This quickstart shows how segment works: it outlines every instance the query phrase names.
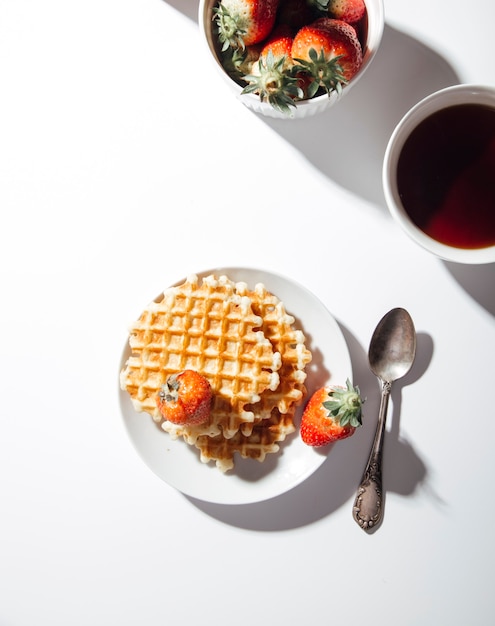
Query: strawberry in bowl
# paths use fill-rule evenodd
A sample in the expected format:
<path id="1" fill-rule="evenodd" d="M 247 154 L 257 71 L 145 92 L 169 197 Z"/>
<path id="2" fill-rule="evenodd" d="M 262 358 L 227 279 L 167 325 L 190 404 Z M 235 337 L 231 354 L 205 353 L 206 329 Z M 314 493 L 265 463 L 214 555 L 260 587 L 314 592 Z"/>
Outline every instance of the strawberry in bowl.
<path id="1" fill-rule="evenodd" d="M 375 55 L 381 40 L 384 25 L 383 0 L 200 0 L 199 25 L 209 55 L 222 76 L 229 84 L 236 96 L 249 108 L 260 114 L 276 118 L 300 118 L 324 111 L 341 99 L 363 74 Z M 272 45 L 280 37 L 280 45 Z"/>
<path id="2" fill-rule="evenodd" d="M 221 0 L 213 10 L 217 27 L 218 39 L 224 51 L 229 48 L 238 49 L 243 49 L 247 46 L 262 42 L 271 32 L 274 26 L 278 7 L 280 0 Z"/>

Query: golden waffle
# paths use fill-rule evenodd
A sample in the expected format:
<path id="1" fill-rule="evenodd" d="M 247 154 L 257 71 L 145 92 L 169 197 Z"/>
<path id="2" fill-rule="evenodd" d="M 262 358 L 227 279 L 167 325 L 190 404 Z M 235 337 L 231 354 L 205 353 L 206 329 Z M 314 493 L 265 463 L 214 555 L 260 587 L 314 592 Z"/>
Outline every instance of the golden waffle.
<path id="1" fill-rule="evenodd" d="M 251 434 L 246 436 L 240 430 L 230 439 L 226 439 L 220 435 L 213 437 L 205 435 L 199 437 L 195 444 L 200 451 L 200 460 L 205 463 L 214 461 L 219 469 L 224 472 L 234 468 L 234 456 L 236 452 L 243 458 L 248 458 L 263 462 L 268 454 L 278 452 L 280 448 L 279 443 L 285 440 L 286 436 L 295 431 L 292 413 L 283 415 L 275 409 L 270 418 L 260 421 L 254 425 Z"/>
<path id="2" fill-rule="evenodd" d="M 219 469 L 226 471 L 234 467 L 234 458 L 236 453 L 245 458 L 251 458 L 263 462 L 267 453 L 275 453 L 279 451 L 279 443 L 295 430 L 293 419 L 295 411 L 306 393 L 304 383 L 306 376 L 304 369 L 311 359 L 311 352 L 305 347 L 305 338 L 302 332 L 294 328 L 295 319 L 287 313 L 283 303 L 260 283 L 256 285 L 254 291 L 249 291 L 247 285 L 239 282 L 235 286 L 236 294 L 250 298 L 254 312 L 262 318 L 262 329 L 264 334 L 270 341 L 274 350 L 281 354 L 282 364 L 279 370 L 280 383 L 276 390 L 267 389 L 262 393 L 259 401 L 250 407 L 256 416 L 254 422 L 242 423 L 239 430 L 232 438 L 227 439 L 221 435 L 211 437 L 206 434 L 196 437 L 181 433 L 189 444 L 194 444 L 200 451 L 200 457 L 203 462 L 214 461 Z M 180 429 L 172 428 L 176 437 Z M 163 428 L 171 432 L 164 421 Z"/>
<path id="3" fill-rule="evenodd" d="M 232 437 L 243 422 L 254 422 L 254 412 L 245 407 L 257 403 L 265 389 L 276 389 L 279 383 L 278 371 L 282 359 L 260 329 L 263 320 L 252 311 L 250 298 L 235 293 L 235 284 L 227 280 L 219 281 L 213 276 L 205 277 L 201 283 L 196 276 L 192 276 L 181 285 L 167 289 L 159 299 L 151 303 L 131 327 L 129 342 L 132 352 L 120 376 L 121 387 L 129 392 L 135 409 L 149 413 L 157 423 L 163 419 L 156 405 L 156 395 L 169 375 L 187 369 L 193 369 L 205 376 L 210 382 L 214 396 L 214 401 L 210 421 L 202 426 L 178 428 L 164 421 L 164 430 L 169 429 L 173 437 L 181 434 L 192 443 L 200 435 Z"/>
<path id="4" fill-rule="evenodd" d="M 273 409 L 277 408 L 280 413 L 287 414 L 294 406 L 300 403 L 306 392 L 304 382 L 307 376 L 305 370 L 306 365 L 311 361 L 311 352 L 305 347 L 305 336 L 301 331 L 294 328 L 295 318 L 286 312 L 284 304 L 274 295 L 268 291 L 263 284 L 256 284 L 254 291 L 248 291 L 244 284 L 237 283 L 237 294 L 246 295 L 251 299 L 253 311 L 263 319 L 263 332 L 270 341 L 274 350 L 281 354 L 282 365 L 279 371 L 280 383 L 276 390 L 266 390 L 259 401 L 251 407 L 257 419 L 265 419 L 270 417 Z M 244 434 L 249 435 L 251 424 L 241 426 Z"/>
<path id="5" fill-rule="evenodd" d="M 121 374 L 121 386 L 129 391 L 136 410 L 149 412 L 174 439 L 181 437 L 189 444 L 198 447 L 202 462 L 214 461 L 220 470 L 225 471 L 233 467 L 236 453 L 242 457 L 263 461 L 268 453 L 279 452 L 279 443 L 295 430 L 293 419 L 296 408 L 305 394 L 305 367 L 311 359 L 311 352 L 306 348 L 304 333 L 294 328 L 295 320 L 286 311 L 283 303 L 260 283 L 251 291 L 244 282 L 235 283 L 225 276 L 208 276 L 200 283 L 195 275 L 178 287 L 167 289 L 161 298 L 150 304 L 132 328 L 129 342 L 133 352 Z M 213 390 L 211 419 L 205 424 L 196 426 L 176 425 L 163 419 L 156 406 L 156 394 L 170 373 L 177 372 L 187 368 L 194 369 L 208 378 Z"/>

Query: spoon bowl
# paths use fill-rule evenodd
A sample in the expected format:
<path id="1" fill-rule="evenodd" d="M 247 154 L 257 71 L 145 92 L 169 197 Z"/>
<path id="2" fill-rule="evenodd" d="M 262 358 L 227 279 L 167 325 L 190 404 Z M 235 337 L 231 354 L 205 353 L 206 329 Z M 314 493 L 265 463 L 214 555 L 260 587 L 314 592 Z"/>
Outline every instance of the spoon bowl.
<path id="1" fill-rule="evenodd" d="M 372 336 L 368 356 L 371 371 L 382 381 L 382 388 L 378 422 L 372 447 L 355 500 L 353 510 L 353 517 L 360 527 L 367 531 L 376 528 L 381 522 L 383 515 L 382 476 L 382 466 L 383 444 L 388 403 L 393 382 L 407 374 L 414 362 L 416 349 L 416 333 L 414 324 L 408 312 L 402 308 L 395 308 L 388 312 L 379 322 Z"/>
<path id="2" fill-rule="evenodd" d="M 416 345 L 416 336 L 413 322 L 408 312 L 401 308 L 395 308 L 382 318 L 375 330 L 372 337 L 368 354 L 370 369 L 381 381 L 390 383 L 401 378 L 408 373 L 414 361 Z"/>

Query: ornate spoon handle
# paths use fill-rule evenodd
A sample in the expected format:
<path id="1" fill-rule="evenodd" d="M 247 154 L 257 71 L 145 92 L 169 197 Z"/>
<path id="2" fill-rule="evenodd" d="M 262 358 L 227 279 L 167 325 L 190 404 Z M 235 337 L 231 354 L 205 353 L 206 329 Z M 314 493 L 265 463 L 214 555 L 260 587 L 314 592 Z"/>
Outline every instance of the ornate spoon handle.
<path id="1" fill-rule="evenodd" d="M 374 439 L 367 464 L 364 471 L 361 483 L 358 489 L 353 508 L 353 516 L 358 525 L 365 530 L 375 527 L 380 523 L 383 513 L 382 480 L 382 453 L 388 403 L 392 382 L 383 382 L 379 413 L 378 421 Z"/>

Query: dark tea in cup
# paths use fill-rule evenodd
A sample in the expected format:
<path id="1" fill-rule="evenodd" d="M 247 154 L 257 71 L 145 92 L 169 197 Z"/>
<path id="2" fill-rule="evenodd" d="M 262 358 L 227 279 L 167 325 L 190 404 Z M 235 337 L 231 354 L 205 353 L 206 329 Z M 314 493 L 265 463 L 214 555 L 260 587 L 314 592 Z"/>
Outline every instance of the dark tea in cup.
<path id="1" fill-rule="evenodd" d="M 397 125 L 388 143 L 383 164 L 383 188 L 387 205 L 392 215 L 411 239 L 440 258 L 457 262 L 474 264 L 495 262 L 495 88 L 477 85 L 456 85 L 436 92 L 425 98 L 410 109 Z"/>
<path id="2" fill-rule="evenodd" d="M 441 109 L 423 120 L 411 133 L 404 144 L 397 165 L 397 187 L 402 204 L 414 223 L 428 235 L 447 245 L 463 248 L 477 248 L 495 245 L 495 108 L 474 104 L 459 104 Z"/>

